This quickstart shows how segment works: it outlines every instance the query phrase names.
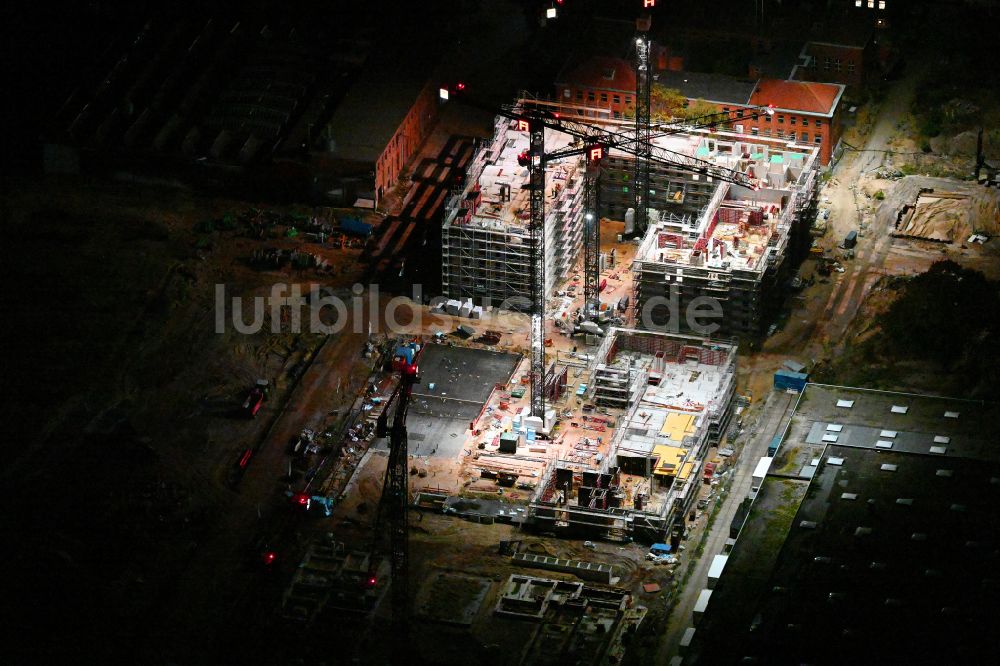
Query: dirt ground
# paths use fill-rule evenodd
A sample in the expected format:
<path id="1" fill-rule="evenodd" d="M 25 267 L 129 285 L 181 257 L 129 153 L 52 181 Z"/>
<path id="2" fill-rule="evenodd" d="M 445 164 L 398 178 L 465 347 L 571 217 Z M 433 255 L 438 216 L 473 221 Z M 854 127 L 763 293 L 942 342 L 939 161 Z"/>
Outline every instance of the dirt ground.
<path id="1" fill-rule="evenodd" d="M 284 237 L 260 241 L 233 231 L 198 232 L 196 224 L 246 211 L 248 204 L 200 197 L 182 188 L 78 180 L 19 185 L 4 196 L 14 313 L 18 313 L 20 349 L 36 349 L 40 342 L 47 353 L 24 355 L 10 369 L 19 421 L 7 430 L 3 484 L 13 501 L 8 526 L 26 535 L 12 554 L 12 570 L 20 573 L 19 590 L 37 601 L 54 594 L 59 603 L 27 605 L 12 627 L 43 614 L 62 645 L 85 637 L 116 634 L 138 654 L 194 655 L 213 643 L 214 618 L 244 603 L 254 540 L 267 530 L 274 510 L 284 511 L 282 472 L 288 440 L 318 414 L 341 410 L 351 403 L 366 373 L 361 353 L 367 333 L 330 338 L 287 331 L 271 332 L 268 312 L 261 333 L 241 334 L 227 321 L 225 333 L 216 333 L 215 284 L 225 285 L 227 298 L 268 295 L 272 283 L 320 283 L 336 289 L 353 283 L 361 248 L 334 249 Z M 266 244 L 314 251 L 335 265 L 336 273 L 294 268 L 258 272 L 247 263 L 252 250 Z M 269 379 L 272 393 L 255 420 L 240 416 L 241 402 L 257 378 Z M 256 451 L 236 491 L 231 487 L 231 471 L 246 448 Z M 53 489 L 52 498 L 39 506 L 28 499 L 40 489 Z M 86 603 L 88 622 L 75 624 L 65 619 L 77 614 Z M 121 645 L 96 645 L 92 654 L 113 654 Z M 38 561 L 53 560 L 46 578 L 38 578 Z M 103 544 L 93 536 L 107 533 Z"/>

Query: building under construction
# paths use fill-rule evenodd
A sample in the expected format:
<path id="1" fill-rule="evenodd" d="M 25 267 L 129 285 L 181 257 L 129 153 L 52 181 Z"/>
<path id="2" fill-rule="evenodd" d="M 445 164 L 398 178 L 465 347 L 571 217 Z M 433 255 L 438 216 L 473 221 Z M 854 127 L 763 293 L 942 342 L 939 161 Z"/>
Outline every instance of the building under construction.
<path id="1" fill-rule="evenodd" d="M 790 267 L 808 251 L 808 228 L 815 215 L 818 165 L 816 148 L 777 140 L 731 134 L 695 134 L 670 136 L 671 148 L 748 175 L 758 190 L 653 164 L 652 186 L 656 205 L 634 262 L 637 323 L 646 328 L 716 335 L 759 335 L 781 304 L 779 287 L 790 275 Z M 721 305 L 722 317 L 701 323 L 719 325 L 719 329 L 694 331 L 687 315 L 689 306 L 698 297 L 712 297 Z M 628 204 L 627 194 L 614 191 L 615 175 L 629 173 L 631 158 L 611 157 L 602 200 L 614 211 Z"/>
<path id="2" fill-rule="evenodd" d="M 528 153 L 528 132 L 517 130 L 515 121 L 498 116 L 492 141 L 480 147 L 468 170 L 464 188 L 453 195 L 447 205 L 442 231 L 442 292 L 449 298 L 464 300 L 470 298 L 477 303 L 499 305 L 505 301 L 504 309 L 525 310 L 530 302 L 530 250 L 528 168 L 518 163 Z M 549 295 L 554 284 L 568 275 L 582 245 L 583 161 L 579 157 L 546 164 L 545 221 L 545 293 Z M 549 152 L 569 145 L 570 137 L 558 132 L 546 132 L 545 151 Z"/>
<path id="3" fill-rule="evenodd" d="M 587 397 L 597 409 L 617 416 L 617 425 L 610 437 L 608 455 L 586 459 L 560 459 L 549 464 L 531 502 L 531 514 L 538 528 L 566 536 L 588 536 L 613 540 L 636 539 L 651 542 L 662 540 L 695 503 L 704 474 L 704 464 L 709 447 L 720 438 L 730 419 L 736 379 L 736 344 L 639 330 L 611 329 L 596 354 Z"/>

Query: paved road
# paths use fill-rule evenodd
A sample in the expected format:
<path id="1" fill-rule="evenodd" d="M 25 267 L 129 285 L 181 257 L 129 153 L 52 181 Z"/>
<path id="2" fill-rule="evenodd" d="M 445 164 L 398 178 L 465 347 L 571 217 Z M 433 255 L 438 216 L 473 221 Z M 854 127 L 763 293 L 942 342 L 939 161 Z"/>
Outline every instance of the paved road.
<path id="1" fill-rule="evenodd" d="M 703 555 L 691 565 L 694 570 L 674 609 L 659 647 L 656 663 L 667 663 L 670 657 L 678 653 L 679 643 L 685 629 L 692 625 L 692 612 L 699 593 L 706 586 L 708 570 L 715 555 L 721 553 L 729 536 L 729 528 L 740 504 L 751 490 L 752 474 L 760 457 L 764 456 L 778 422 L 785 413 L 792 396 L 785 393 L 770 393 L 754 424 L 751 428 L 752 433 L 734 468 L 734 477 L 728 494 L 706 540 Z"/>

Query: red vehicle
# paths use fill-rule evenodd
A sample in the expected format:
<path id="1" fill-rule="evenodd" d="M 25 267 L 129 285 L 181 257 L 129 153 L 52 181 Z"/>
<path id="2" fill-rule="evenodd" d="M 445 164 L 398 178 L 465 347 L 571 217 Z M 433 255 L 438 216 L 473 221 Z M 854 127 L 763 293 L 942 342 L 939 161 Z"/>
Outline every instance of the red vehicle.
<path id="1" fill-rule="evenodd" d="M 249 418 L 254 418 L 261 409 L 264 398 L 264 393 L 262 389 L 256 386 L 255 388 L 251 389 L 247 397 L 242 406 L 243 411 Z"/>

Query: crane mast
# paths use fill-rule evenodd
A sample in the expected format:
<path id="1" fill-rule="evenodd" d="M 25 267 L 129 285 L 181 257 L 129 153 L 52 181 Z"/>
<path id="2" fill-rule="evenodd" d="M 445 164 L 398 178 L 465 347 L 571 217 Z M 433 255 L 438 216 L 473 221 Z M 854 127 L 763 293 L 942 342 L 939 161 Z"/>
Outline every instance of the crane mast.
<path id="1" fill-rule="evenodd" d="M 635 65 L 636 81 L 635 116 L 636 158 L 634 164 L 634 183 L 635 233 L 643 234 L 648 224 L 648 203 L 650 174 L 651 140 L 650 116 L 651 96 L 650 43 L 647 33 L 650 25 L 650 19 L 646 17 L 637 19 L 636 59 Z"/>
<path id="2" fill-rule="evenodd" d="M 544 227 L 545 215 L 544 203 L 545 193 L 544 124 L 541 118 L 530 117 L 528 121 L 529 141 L 530 222 L 529 227 L 531 278 L 531 379 L 531 416 L 545 418 L 545 397 L 544 393 L 545 373 L 545 231 Z"/>
<path id="3" fill-rule="evenodd" d="M 393 649 L 393 663 L 403 663 L 405 658 L 400 650 L 405 651 L 409 629 L 409 597 L 408 488 L 408 445 L 406 419 L 413 386 L 420 381 L 417 362 L 421 348 L 415 342 L 395 348 L 390 367 L 399 374 L 399 383 L 376 424 L 376 436 L 389 436 L 389 457 L 374 532 L 375 543 L 378 543 L 383 517 L 388 524 L 391 577 L 392 631 L 398 642 Z M 379 558 L 371 557 L 367 583 L 371 588 L 375 586 Z M 389 407 L 395 404 L 391 428 L 388 424 Z"/>

